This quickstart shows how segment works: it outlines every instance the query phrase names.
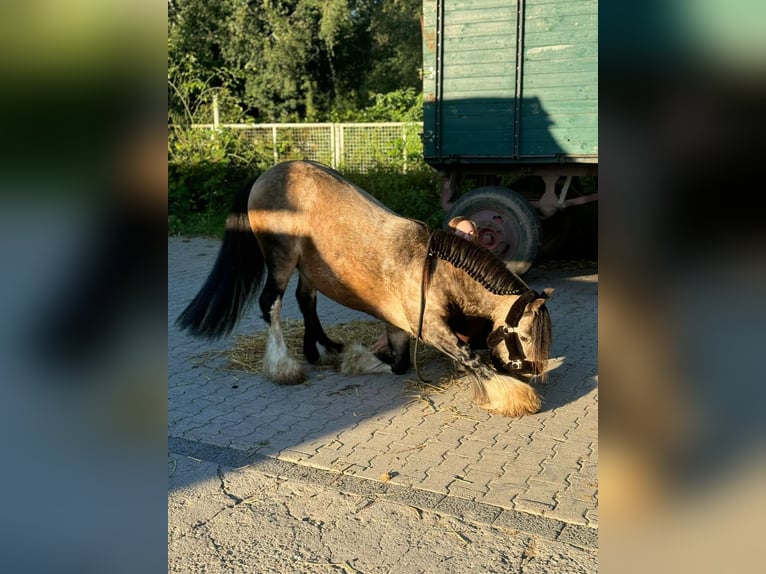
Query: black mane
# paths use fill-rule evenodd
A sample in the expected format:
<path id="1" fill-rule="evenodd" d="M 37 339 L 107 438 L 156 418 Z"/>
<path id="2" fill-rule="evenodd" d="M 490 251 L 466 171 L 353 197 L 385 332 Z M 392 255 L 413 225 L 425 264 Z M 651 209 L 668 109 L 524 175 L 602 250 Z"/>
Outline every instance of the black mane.
<path id="1" fill-rule="evenodd" d="M 502 260 L 486 249 L 454 234 L 443 230 L 433 230 L 429 246 L 429 254 L 434 255 L 450 263 L 457 268 L 462 270 L 492 293 L 499 295 L 513 295 L 527 292 L 529 288 L 520 277 L 508 269 Z"/>

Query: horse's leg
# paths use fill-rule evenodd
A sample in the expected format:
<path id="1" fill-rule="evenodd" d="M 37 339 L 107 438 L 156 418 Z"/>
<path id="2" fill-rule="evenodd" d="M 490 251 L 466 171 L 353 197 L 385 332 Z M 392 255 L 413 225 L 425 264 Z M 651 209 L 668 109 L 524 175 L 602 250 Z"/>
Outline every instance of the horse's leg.
<path id="1" fill-rule="evenodd" d="M 393 373 L 398 374 L 402 374 L 408 371 L 411 365 L 410 350 L 410 337 L 407 332 L 392 325 L 386 323 L 386 328 L 387 348 L 375 353 L 376 357 L 383 362 L 389 364 Z"/>
<path id="2" fill-rule="evenodd" d="M 284 294 L 294 266 L 282 266 L 279 270 L 270 258 L 268 274 L 263 291 L 259 299 L 259 304 L 265 320 L 269 325 L 263 364 L 264 375 L 270 380 L 278 384 L 287 385 L 299 384 L 305 380 L 305 375 L 301 363 L 295 358 L 290 355 L 284 340 L 279 321 Z"/>
<path id="3" fill-rule="evenodd" d="M 323 330 L 316 311 L 317 303 L 317 291 L 301 273 L 299 280 L 296 295 L 304 320 L 304 328 L 303 351 L 305 356 L 310 363 L 317 363 L 322 355 L 315 344 L 320 343 L 328 352 L 337 353 L 343 350 L 343 344 L 330 339 Z"/>
<path id="4" fill-rule="evenodd" d="M 541 400 L 536 391 L 528 384 L 513 377 L 499 373 L 482 362 L 478 355 L 470 349 L 470 345 L 459 340 L 447 323 L 440 318 L 434 318 L 424 326 L 424 332 L 427 336 L 427 342 L 465 367 L 472 376 L 474 383 L 474 402 L 482 408 L 507 416 L 520 416 L 537 412 L 541 406 Z"/>

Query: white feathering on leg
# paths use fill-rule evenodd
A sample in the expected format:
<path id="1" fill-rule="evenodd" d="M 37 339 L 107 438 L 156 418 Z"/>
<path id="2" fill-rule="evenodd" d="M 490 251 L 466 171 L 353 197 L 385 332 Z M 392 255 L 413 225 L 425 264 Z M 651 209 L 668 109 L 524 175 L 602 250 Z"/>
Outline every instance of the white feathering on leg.
<path id="1" fill-rule="evenodd" d="M 278 322 L 274 321 L 269 327 L 267 335 L 266 348 L 263 360 L 263 370 L 265 377 L 275 383 L 283 385 L 288 385 L 299 384 L 305 380 L 305 375 L 301 363 L 289 354 Z"/>
<path id="2" fill-rule="evenodd" d="M 475 381 L 475 387 L 474 399 L 481 408 L 507 416 L 516 417 L 537 412 L 541 407 L 541 399 L 537 392 L 529 385 L 510 376 L 494 373 L 491 377 Z"/>
<path id="3" fill-rule="evenodd" d="M 390 373 L 390 366 L 383 363 L 366 347 L 359 343 L 353 343 L 346 346 L 339 356 L 339 360 L 338 369 L 341 374 L 348 375 L 355 375 L 373 373 Z"/>

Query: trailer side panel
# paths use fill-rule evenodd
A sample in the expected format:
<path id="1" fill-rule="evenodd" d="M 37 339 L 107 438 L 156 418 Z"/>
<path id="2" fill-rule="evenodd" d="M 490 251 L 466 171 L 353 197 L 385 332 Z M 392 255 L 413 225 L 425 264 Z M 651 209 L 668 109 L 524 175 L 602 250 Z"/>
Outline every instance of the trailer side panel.
<path id="1" fill-rule="evenodd" d="M 505 164 L 586 162 L 597 163 L 597 107 L 597 0 L 565 1 L 558 0 L 423 0 L 424 110 L 424 150 L 426 161 L 438 168 L 450 164 Z"/>

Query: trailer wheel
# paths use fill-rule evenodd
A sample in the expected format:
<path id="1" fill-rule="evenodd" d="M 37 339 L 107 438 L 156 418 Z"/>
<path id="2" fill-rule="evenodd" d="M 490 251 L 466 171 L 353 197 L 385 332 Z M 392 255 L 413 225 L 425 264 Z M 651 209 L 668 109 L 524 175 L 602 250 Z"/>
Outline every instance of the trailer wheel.
<path id="1" fill-rule="evenodd" d="M 455 203 L 447 216 L 445 224 L 454 217 L 461 216 L 468 217 L 477 224 L 480 243 L 501 258 L 510 270 L 518 274 L 523 274 L 527 272 L 536 258 L 540 242 L 541 228 L 539 220 L 533 209 L 520 194 L 508 188 L 497 186 L 489 186 L 477 188 L 461 196 Z"/>

